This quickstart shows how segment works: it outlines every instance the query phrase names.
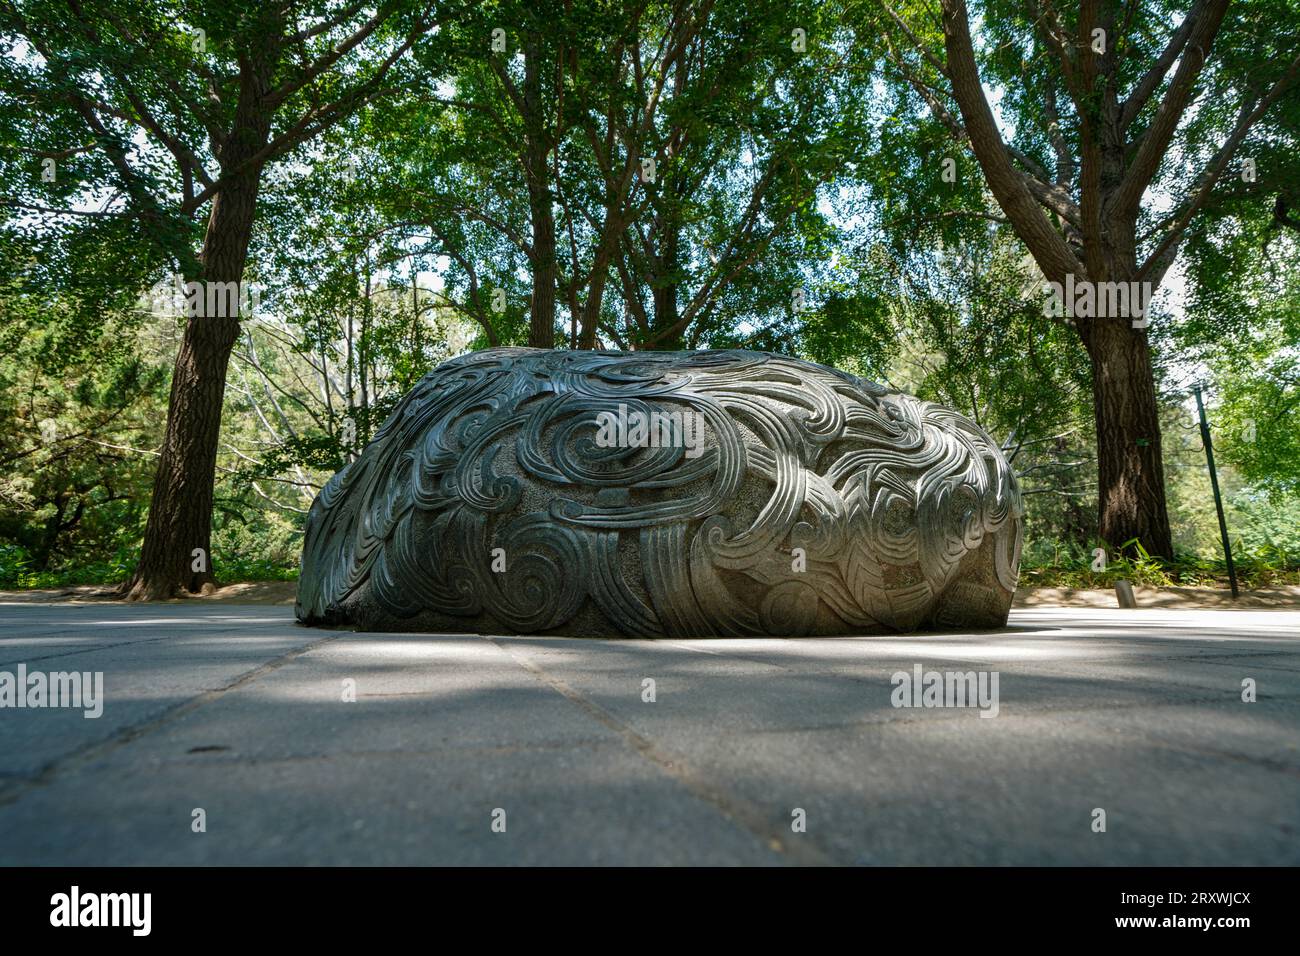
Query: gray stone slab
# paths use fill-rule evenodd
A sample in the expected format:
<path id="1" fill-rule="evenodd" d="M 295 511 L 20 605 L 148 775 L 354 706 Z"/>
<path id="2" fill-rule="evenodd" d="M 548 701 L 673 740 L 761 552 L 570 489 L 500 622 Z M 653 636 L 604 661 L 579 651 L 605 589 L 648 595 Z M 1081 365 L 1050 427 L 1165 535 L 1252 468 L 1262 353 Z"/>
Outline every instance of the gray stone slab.
<path id="1" fill-rule="evenodd" d="M 969 718 L 778 734 L 747 734 L 676 742 L 683 760 L 704 774 L 726 778 L 740 795 L 763 796 L 775 820 L 796 805 L 808 810 L 808 839 L 819 842 L 829 856 L 842 863 L 904 865 L 1295 865 L 1300 859 L 1294 828 L 1300 817 L 1300 781 L 1293 775 L 1248 761 L 1163 746 L 1107 728 L 1043 717 L 984 720 Z M 1106 810 L 1107 832 L 1091 831 L 1095 808 Z"/>
<path id="2" fill-rule="evenodd" d="M 289 608 L 194 605 L 0 606 L 0 658 L 44 670 L 103 670 L 107 689 L 104 717 L 86 721 L 78 710 L 0 710 L 0 864 L 422 864 L 897 864 L 1296 865 L 1300 860 L 1300 613 L 1275 611 L 1017 610 L 1001 632 L 858 638 L 634 641 L 331 632 L 296 627 Z M 890 677 L 919 663 L 926 670 L 997 670 L 1000 716 L 985 720 L 971 710 L 895 708 Z M 189 830 L 194 807 L 208 811 L 208 833 Z M 1092 810 L 1106 809 L 1107 833 L 1092 832 Z M 507 810 L 506 834 L 490 830 L 495 808 Z M 1244 677 L 1256 680 L 1257 702 L 1240 700 Z M 807 833 L 790 829 L 794 810 L 807 813 Z M 643 700 L 643 679 L 655 679 L 656 701 Z M 344 680 L 355 681 L 356 702 L 343 701 Z"/>
<path id="3" fill-rule="evenodd" d="M 181 717 L 138 742 L 131 751 L 138 759 L 166 759 L 198 747 L 221 746 L 234 756 L 255 760 L 342 754 L 367 755 L 381 752 L 446 753 L 475 748 L 527 749 L 613 741 L 614 736 L 521 667 L 489 641 L 479 637 L 387 635 L 355 636 L 348 634 L 298 657 L 295 662 Z M 354 691 L 355 701 L 344 699 L 347 690 Z"/>
<path id="4" fill-rule="evenodd" d="M 169 764 L 140 773 L 124 764 L 93 768 L 45 789 L 38 799 L 24 799 L 0 815 L 0 864 L 136 865 L 418 865 L 771 864 L 783 859 L 760 839 L 626 749 L 611 743 L 599 746 L 377 754 L 254 761 L 215 759 Z M 193 809 L 205 810 L 207 832 L 192 833 Z M 493 832 L 494 810 L 505 810 L 505 833 Z"/>
<path id="5" fill-rule="evenodd" d="M 0 796 L 6 782 L 37 775 L 63 758 L 111 741 L 134 728 L 145 727 L 183 706 L 229 687 L 303 647 L 336 636 L 286 625 L 284 616 L 197 613 L 162 615 L 156 609 L 113 606 L 106 608 L 21 606 L 0 625 L 0 669 L 16 675 L 19 662 L 29 671 L 103 674 L 103 708 L 99 718 L 85 718 L 83 710 L 54 708 L 0 710 Z M 34 626 L 64 617 L 69 619 L 58 626 L 61 637 L 30 637 Z M 135 618 L 142 622 L 140 630 L 119 626 Z M 106 630 L 105 619 L 119 625 Z"/>

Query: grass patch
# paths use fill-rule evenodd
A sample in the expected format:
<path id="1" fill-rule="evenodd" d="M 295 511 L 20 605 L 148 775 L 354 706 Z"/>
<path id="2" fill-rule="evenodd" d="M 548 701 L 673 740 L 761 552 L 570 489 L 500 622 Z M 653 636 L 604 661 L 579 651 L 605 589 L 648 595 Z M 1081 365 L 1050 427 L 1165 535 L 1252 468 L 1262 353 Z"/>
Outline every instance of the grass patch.
<path id="1" fill-rule="evenodd" d="M 138 559 L 137 551 L 120 551 L 110 559 L 80 564 L 75 567 L 50 570 L 35 570 L 25 549 L 12 545 L 0 545 L 0 590 L 30 590 L 57 589 L 82 585 L 111 586 L 119 584 L 130 576 Z M 214 568 L 219 582 L 225 584 L 265 581 L 292 581 L 297 579 L 299 570 L 296 563 L 291 566 L 261 558 L 237 557 L 215 562 Z"/>

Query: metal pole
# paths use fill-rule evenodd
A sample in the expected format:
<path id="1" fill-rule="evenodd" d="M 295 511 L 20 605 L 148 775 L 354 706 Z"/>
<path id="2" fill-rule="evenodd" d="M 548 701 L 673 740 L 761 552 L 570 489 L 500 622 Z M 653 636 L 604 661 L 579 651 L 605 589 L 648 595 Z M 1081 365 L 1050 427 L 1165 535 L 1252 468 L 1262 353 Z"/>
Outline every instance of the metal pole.
<path id="1" fill-rule="evenodd" d="M 1195 385 L 1194 390 L 1199 417 L 1200 429 L 1207 460 L 1214 497 L 1221 537 L 1233 599 L 1238 598 L 1238 587 L 1218 481 L 1213 452 L 1210 432 L 1205 413 L 1200 385 Z"/>

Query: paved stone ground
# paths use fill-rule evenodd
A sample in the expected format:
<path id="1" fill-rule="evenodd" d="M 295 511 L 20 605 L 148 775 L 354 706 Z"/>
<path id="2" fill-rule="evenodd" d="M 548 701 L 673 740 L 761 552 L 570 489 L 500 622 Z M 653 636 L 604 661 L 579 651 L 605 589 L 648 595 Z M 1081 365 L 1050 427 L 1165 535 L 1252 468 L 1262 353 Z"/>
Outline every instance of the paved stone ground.
<path id="1" fill-rule="evenodd" d="M 75 710 L 0 709 L 0 864 L 153 864 L 1300 864 L 1300 611 L 1017 609 L 1008 628 L 997 633 L 830 639 L 633 641 L 364 634 L 298 628 L 286 607 L 65 605 L 0 605 L 0 671 L 103 671 L 106 702 L 99 720 Z M 960 709 L 895 709 L 890 675 L 919 663 L 927 670 L 998 671 L 1001 709 L 993 720 Z M 1240 700 L 1244 678 L 1257 681 L 1257 702 Z M 1106 810 L 1107 832 L 1092 832 L 1093 808 Z M 206 811 L 206 833 L 191 832 L 193 809 Z M 806 811 L 807 832 L 792 832 L 793 809 Z M 506 812 L 506 833 L 491 831 L 496 808 Z M 655 703 L 642 701 L 645 678 L 655 680 Z M 355 680 L 356 702 L 342 701 L 346 679 Z"/>

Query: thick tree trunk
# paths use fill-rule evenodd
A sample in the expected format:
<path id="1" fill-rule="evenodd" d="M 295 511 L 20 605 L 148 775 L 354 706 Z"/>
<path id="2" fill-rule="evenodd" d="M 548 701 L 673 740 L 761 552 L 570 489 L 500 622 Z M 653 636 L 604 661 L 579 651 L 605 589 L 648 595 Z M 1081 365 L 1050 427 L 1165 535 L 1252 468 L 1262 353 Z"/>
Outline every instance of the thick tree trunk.
<path id="1" fill-rule="evenodd" d="M 1089 91 L 1090 107 L 1081 118 L 1077 224 L 1063 235 L 1039 207 L 1043 202 L 1059 212 L 1073 207 L 1063 182 L 1051 186 L 1016 168 L 983 90 L 970 33 L 966 0 L 941 0 L 948 73 L 964 126 L 954 131 L 970 142 L 991 191 L 1047 280 L 1064 284 L 1068 275 L 1076 282 L 1130 281 L 1137 278 L 1136 236 L 1139 202 L 1183 108 L 1189 86 L 1174 79 L 1175 100 L 1164 100 L 1153 125 L 1163 130 L 1161 136 L 1145 140 L 1136 158 L 1128 159 L 1134 145 L 1125 140 L 1124 107 L 1118 102 L 1115 83 L 1097 81 L 1098 73 L 1114 78 L 1115 42 L 1099 57 L 1082 51 L 1061 54 L 1078 69 L 1078 85 Z M 1099 535 L 1113 548 L 1137 538 L 1152 555 L 1173 557 L 1166 503 L 1157 402 L 1146 331 L 1131 328 L 1131 318 L 1082 319 L 1075 324 L 1091 360 L 1098 453 Z M 1086 7 L 1079 24 L 1081 37 L 1097 22 L 1108 37 L 1115 37 L 1113 4 L 1099 9 Z M 1222 14 L 1221 8 L 1196 26 L 1195 55 L 1202 58 Z"/>
<path id="2" fill-rule="evenodd" d="M 595 253 L 588 284 L 588 294 L 583 309 L 579 343 L 579 349 L 588 350 L 596 348 L 600 317 L 603 304 L 604 289 L 608 280 L 610 265 L 615 254 L 616 236 L 607 219 L 606 224 L 602 231 L 604 236 Z M 606 217 L 615 216 L 614 210 L 609 210 Z"/>
<path id="3" fill-rule="evenodd" d="M 648 348 L 654 350 L 678 350 L 684 346 L 683 331 L 678 328 L 680 316 L 678 292 L 679 244 L 680 216 L 675 200 L 678 185 L 675 181 L 668 184 L 674 191 L 670 197 L 670 204 L 658 222 L 658 248 L 654 263 L 655 271 L 653 297 L 654 311 L 653 324 Z"/>
<path id="4" fill-rule="evenodd" d="M 1098 458 L 1099 535 L 1111 548 L 1119 548 L 1136 538 L 1150 554 L 1168 558 L 1173 556 L 1171 530 L 1167 511 L 1158 407 L 1146 331 L 1132 328 L 1129 319 L 1089 319 L 1080 322 L 1080 333 L 1091 361 Z"/>
<path id="5" fill-rule="evenodd" d="M 530 307 L 529 345 L 538 348 L 553 348 L 555 343 L 556 296 L 557 263 L 556 259 L 554 221 L 549 189 L 544 189 L 539 196 L 529 196 L 533 226 L 532 239 L 534 252 L 533 279 Z"/>
<path id="6" fill-rule="evenodd" d="M 216 457 L 227 362 L 237 334 L 237 323 L 196 317 L 189 322 L 175 363 L 165 436 L 155 480 L 141 558 L 125 595 L 132 599 L 155 600 L 174 596 L 180 588 L 196 593 L 215 583 L 210 543 Z"/>
<path id="7" fill-rule="evenodd" d="M 239 333 L 239 314 L 229 315 L 229 299 L 213 297 L 219 315 L 199 314 L 189 316 L 173 370 L 167 424 L 153 490 L 140 562 L 123 592 L 130 599 L 156 600 L 174 596 L 180 588 L 196 593 L 215 586 L 211 545 L 211 528 L 217 452 L 228 360 Z M 202 285 L 207 289 L 214 283 L 241 283 L 251 233 L 259 177 L 255 174 L 231 182 L 214 198 L 203 249 Z"/>
<path id="8" fill-rule="evenodd" d="M 201 253 L 202 305 L 189 315 L 173 371 L 166 428 L 156 474 L 140 560 L 133 577 L 122 586 L 121 593 L 129 599 L 156 600 L 174 596 L 182 588 L 193 593 L 216 587 L 211 537 L 216 463 L 226 375 L 230 354 L 240 334 L 239 307 L 245 298 L 237 291 L 232 305 L 229 295 L 215 294 L 215 290 L 240 289 L 253 227 L 262 166 L 253 160 L 268 142 L 272 113 L 265 103 L 278 50 L 274 30 L 267 33 L 266 46 L 245 57 L 241 81 L 241 95 L 230 134 L 216 151 L 222 170 L 232 173 L 213 198 Z"/>
<path id="9" fill-rule="evenodd" d="M 538 348 L 554 348 L 555 333 L 556 293 L 557 270 L 554 215 L 547 160 L 549 145 L 541 95 L 542 54 L 538 35 L 530 32 L 524 42 L 525 74 L 523 90 L 524 120 L 526 131 L 525 158 L 532 232 L 532 269 L 533 279 L 530 306 L 529 345 Z"/>
<path id="10" fill-rule="evenodd" d="M 680 319 L 679 293 L 680 237 L 682 226 L 682 209 L 685 198 L 686 185 L 674 163 L 664 181 L 660 209 L 655 221 L 655 231 L 657 246 L 653 264 L 655 270 L 653 298 L 654 314 L 648 349 L 669 351 L 682 349 L 685 344 L 684 329 L 679 327 Z M 683 46 L 674 66 L 673 101 L 685 95 L 691 72 L 687 48 Z M 669 154 L 677 158 L 682 148 L 682 134 L 678 130 L 669 143 Z"/>

